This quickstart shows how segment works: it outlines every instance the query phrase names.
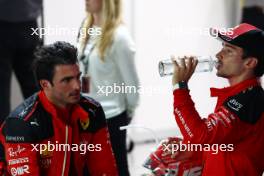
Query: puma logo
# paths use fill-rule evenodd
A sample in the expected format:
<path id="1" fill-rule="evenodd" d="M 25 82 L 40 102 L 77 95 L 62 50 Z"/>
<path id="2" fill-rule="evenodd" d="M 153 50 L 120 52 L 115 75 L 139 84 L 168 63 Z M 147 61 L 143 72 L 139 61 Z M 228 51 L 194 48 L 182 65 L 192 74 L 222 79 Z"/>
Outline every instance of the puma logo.
<path id="1" fill-rule="evenodd" d="M 39 122 L 38 124 L 37 119 L 34 119 L 34 121 L 31 121 L 30 124 L 32 125 L 39 126 Z"/>

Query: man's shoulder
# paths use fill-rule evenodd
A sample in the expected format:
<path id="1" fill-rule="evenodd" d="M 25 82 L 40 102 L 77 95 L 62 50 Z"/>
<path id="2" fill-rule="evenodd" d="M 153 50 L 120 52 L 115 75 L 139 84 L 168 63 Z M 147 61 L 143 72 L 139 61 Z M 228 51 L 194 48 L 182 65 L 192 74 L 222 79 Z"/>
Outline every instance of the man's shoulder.
<path id="1" fill-rule="evenodd" d="M 37 93 L 27 99 L 15 109 L 15 110 L 11 112 L 5 120 L 2 127 L 2 132 L 7 142 L 34 142 L 40 139 L 50 137 L 53 135 L 53 130 L 52 119 L 49 113 L 47 113 L 39 101 Z"/>
<path id="2" fill-rule="evenodd" d="M 25 119 L 28 115 L 32 113 L 32 111 L 35 111 L 36 106 L 39 102 L 38 101 L 38 96 L 36 92 L 35 94 L 34 94 L 28 98 L 18 106 L 9 114 L 7 118 L 14 118 Z"/>
<path id="3" fill-rule="evenodd" d="M 243 90 L 237 94 L 233 96 L 231 96 L 231 98 L 240 100 L 244 103 L 250 104 L 255 103 L 259 104 L 264 101 L 264 91 L 262 87 L 258 85 L 256 86 L 252 86 L 247 88 Z"/>
<path id="4" fill-rule="evenodd" d="M 82 95 L 81 98 L 80 102 L 80 106 L 89 114 L 89 124 L 90 124 L 87 130 L 87 131 L 94 132 L 102 128 L 106 127 L 106 121 L 104 112 L 102 108 L 101 104 L 92 98 L 87 96 Z"/>
<path id="5" fill-rule="evenodd" d="M 81 95 L 80 104 L 81 106 L 85 106 L 90 108 L 91 109 L 97 109 L 101 107 L 101 104 L 94 99 L 86 95 L 81 94 L 83 95 Z"/>
<path id="6" fill-rule="evenodd" d="M 263 101 L 264 99 L 264 92 L 263 88 L 259 85 L 255 86 L 251 86 L 243 90 L 234 96 L 236 97 L 243 98 L 241 99 L 247 100 L 249 99 L 256 98 L 256 100 Z"/>
<path id="7" fill-rule="evenodd" d="M 248 87 L 248 88 L 235 95 L 230 97 L 225 101 L 224 106 L 226 107 L 232 112 L 238 116 L 241 120 L 246 122 L 248 123 L 255 124 L 261 116 L 264 110 L 263 106 L 264 102 L 264 92 L 262 87 L 260 86 L 251 86 L 253 87 Z"/>

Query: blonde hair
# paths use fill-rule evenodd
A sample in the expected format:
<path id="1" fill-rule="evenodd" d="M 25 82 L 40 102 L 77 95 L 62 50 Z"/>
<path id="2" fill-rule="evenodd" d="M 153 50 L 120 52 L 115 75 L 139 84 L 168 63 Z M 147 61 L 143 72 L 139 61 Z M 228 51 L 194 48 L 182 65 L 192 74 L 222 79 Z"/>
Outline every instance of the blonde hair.
<path id="1" fill-rule="evenodd" d="M 103 60 L 106 52 L 108 48 L 112 44 L 115 30 L 122 22 L 121 11 L 121 0 L 102 0 L 101 29 L 101 34 L 98 41 L 97 40 L 96 46 L 98 49 L 100 58 Z M 83 23 L 82 28 L 85 32 L 85 35 L 81 35 L 79 41 L 81 45 L 81 51 L 84 52 L 84 50 L 88 40 L 89 40 L 90 36 L 88 33 L 89 28 L 91 28 L 93 24 L 94 21 L 93 16 L 91 13 L 87 13 L 87 16 Z"/>

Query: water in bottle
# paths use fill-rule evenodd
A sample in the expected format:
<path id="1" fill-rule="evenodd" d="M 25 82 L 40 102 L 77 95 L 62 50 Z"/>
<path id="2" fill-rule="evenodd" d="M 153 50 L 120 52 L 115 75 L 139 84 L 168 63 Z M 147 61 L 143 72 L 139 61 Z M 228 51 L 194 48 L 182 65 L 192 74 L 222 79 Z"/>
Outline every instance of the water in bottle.
<path id="1" fill-rule="evenodd" d="M 198 60 L 198 63 L 196 67 L 195 72 L 211 72 L 216 64 L 218 62 L 211 56 L 196 56 L 198 57 L 194 57 Z M 171 60 L 172 59 L 168 59 L 159 62 L 159 73 L 161 77 L 162 77 L 174 74 L 173 73 L 173 64 Z M 181 59 L 179 58 L 176 60 L 178 61 Z"/>

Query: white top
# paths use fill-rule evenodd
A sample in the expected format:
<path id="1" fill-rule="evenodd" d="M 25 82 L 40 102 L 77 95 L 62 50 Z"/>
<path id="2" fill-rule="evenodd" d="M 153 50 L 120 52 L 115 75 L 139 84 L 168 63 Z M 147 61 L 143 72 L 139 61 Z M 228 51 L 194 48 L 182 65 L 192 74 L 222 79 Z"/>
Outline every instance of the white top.
<path id="1" fill-rule="evenodd" d="M 114 37 L 112 46 L 107 50 L 106 55 L 103 62 L 99 57 L 98 51 L 94 44 L 97 38 L 95 35 L 90 38 L 86 47 L 84 51 L 85 57 L 84 61 L 88 61 L 88 74 L 90 77 L 90 93 L 87 95 L 98 101 L 102 105 L 107 119 L 111 118 L 127 110 L 129 116 L 132 117 L 139 100 L 138 88 L 139 84 L 137 72 L 136 71 L 134 58 L 135 54 L 135 47 L 134 43 L 131 38 L 128 31 L 125 26 L 121 25 L 116 29 Z M 84 67 L 81 63 L 81 70 L 84 71 Z"/>
<path id="2" fill-rule="evenodd" d="M 264 5 L 264 0 L 245 0 L 244 2 L 244 6 L 247 7 L 258 6 L 263 7 Z"/>

